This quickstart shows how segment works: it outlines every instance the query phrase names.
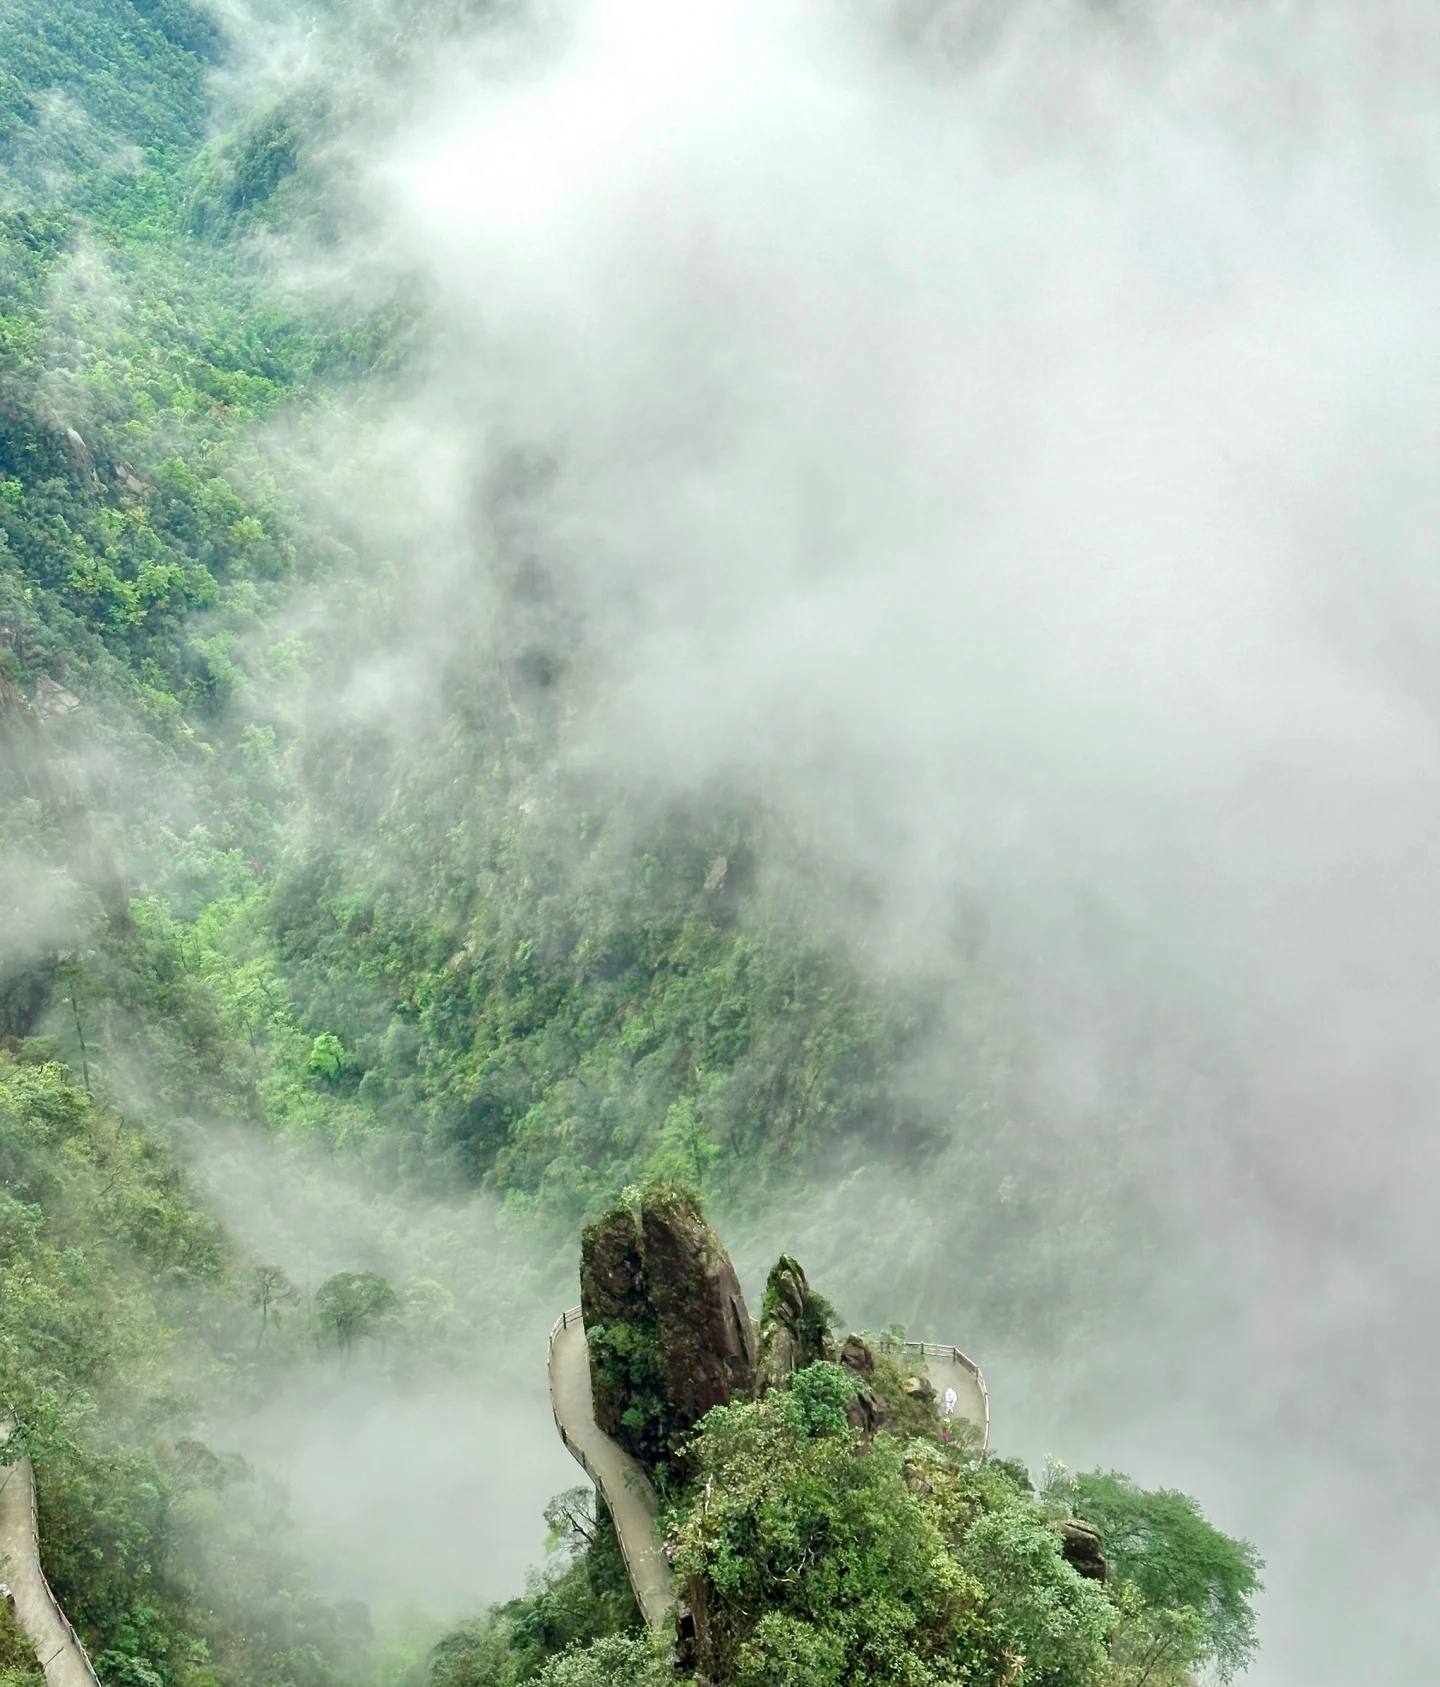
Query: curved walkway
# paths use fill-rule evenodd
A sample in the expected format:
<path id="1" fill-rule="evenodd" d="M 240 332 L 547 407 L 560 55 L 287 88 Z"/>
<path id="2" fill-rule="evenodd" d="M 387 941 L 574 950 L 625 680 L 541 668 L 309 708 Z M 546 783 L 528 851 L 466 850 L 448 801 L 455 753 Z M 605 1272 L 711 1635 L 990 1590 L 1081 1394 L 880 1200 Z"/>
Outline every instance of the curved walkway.
<path id="1" fill-rule="evenodd" d="M 935 1389 L 942 1418 L 966 1418 L 980 1430 L 979 1451 L 988 1448 L 989 1422 L 988 1391 L 979 1367 L 958 1348 L 941 1344 L 906 1342 L 902 1353 L 919 1357 L 929 1380 Z M 948 1397 L 952 1390 L 956 1397 L 952 1406 Z"/>
<path id="2" fill-rule="evenodd" d="M 657 1502 L 652 1486 L 640 1465 L 599 1428 L 594 1419 L 588 1351 L 580 1307 L 565 1311 L 552 1328 L 549 1340 L 549 1385 L 553 1414 L 561 1439 L 601 1493 L 614 1519 L 617 1536 L 641 1612 L 649 1626 L 657 1628 L 667 1623 L 673 1599 L 671 1570 L 655 1525 Z M 980 1449 L 988 1445 L 989 1419 L 988 1393 L 979 1367 L 957 1348 L 938 1344 L 906 1342 L 904 1353 L 919 1358 L 940 1402 L 942 1415 L 968 1418 L 980 1430 Z M 955 1404 L 947 1411 L 947 1390 L 954 1390 Z"/>
<path id="3" fill-rule="evenodd" d="M 27 1456 L 0 1467 L 0 1577 L 11 1589 L 16 1619 L 33 1647 L 49 1687 L 98 1687 L 98 1680 L 83 1647 L 53 1595 L 40 1563 L 33 1466 Z M 0 1450 L 8 1442 L 16 1426 L 13 1416 L 0 1421 Z"/>
<path id="4" fill-rule="evenodd" d="M 587 1343 L 579 1307 L 564 1312 L 551 1331 L 549 1351 L 549 1382 L 553 1414 L 563 1442 L 597 1487 L 613 1516 L 619 1542 L 642 1615 L 652 1628 L 665 1625 L 672 1603 L 671 1570 L 655 1527 L 657 1504 L 653 1489 L 641 1466 L 598 1427 L 594 1418 Z"/>

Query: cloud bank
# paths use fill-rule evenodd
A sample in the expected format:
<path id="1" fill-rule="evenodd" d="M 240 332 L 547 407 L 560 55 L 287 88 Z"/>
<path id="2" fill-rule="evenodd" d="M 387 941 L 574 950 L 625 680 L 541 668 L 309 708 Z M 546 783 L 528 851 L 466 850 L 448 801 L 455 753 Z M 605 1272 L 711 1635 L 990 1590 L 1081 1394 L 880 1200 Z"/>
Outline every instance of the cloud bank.
<path id="1" fill-rule="evenodd" d="M 343 135 L 356 233 L 309 272 L 362 298 L 401 288 L 424 324 L 417 366 L 357 431 L 327 441 L 346 524 L 399 569 L 407 599 L 382 651 L 356 660 L 341 707 L 403 725 L 436 660 L 505 663 L 563 648 L 563 761 L 622 792 L 687 796 L 724 783 L 775 813 L 829 874 L 867 884 L 865 904 L 837 903 L 836 929 L 876 969 L 952 979 L 955 1047 L 973 1034 L 977 966 L 1007 1020 L 998 1100 L 1105 1204 L 1113 1161 L 1132 1167 L 1164 1222 L 1151 1254 L 1130 1263 L 1139 1289 L 1060 1377 L 1028 1365 L 1018 1328 L 994 1375 L 1000 1438 L 1133 1464 L 1150 1481 L 1174 1472 L 1272 1559 L 1263 1683 L 1434 1680 L 1434 1454 L 1425 1409 L 1440 1375 L 1433 1329 L 1440 903 L 1436 529 L 1437 22 L 1420 7 L 650 4 L 593 1 L 497 14 L 424 54 Z M 820 1207 L 815 1231 L 835 1234 L 860 1202 L 910 1225 L 914 1313 L 962 1340 L 966 1289 L 947 1277 L 944 1185 Z"/>

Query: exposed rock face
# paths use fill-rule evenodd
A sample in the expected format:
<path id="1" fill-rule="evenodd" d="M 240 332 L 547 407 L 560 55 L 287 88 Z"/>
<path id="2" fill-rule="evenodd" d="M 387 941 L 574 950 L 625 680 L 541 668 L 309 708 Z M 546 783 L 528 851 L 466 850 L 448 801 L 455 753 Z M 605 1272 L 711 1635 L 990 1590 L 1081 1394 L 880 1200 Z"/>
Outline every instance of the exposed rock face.
<path id="1" fill-rule="evenodd" d="M 868 1344 L 859 1335 L 851 1334 L 846 1340 L 840 1352 L 839 1363 L 845 1369 L 862 1378 L 873 1375 L 875 1368 L 875 1360 L 874 1355 Z"/>
<path id="2" fill-rule="evenodd" d="M 1071 1518 L 1062 1523 L 1061 1554 L 1081 1576 L 1103 1582 L 1108 1578 L 1108 1566 L 1104 1555 L 1102 1538 L 1098 1530 L 1091 1523 Z"/>
<path id="3" fill-rule="evenodd" d="M 846 1417 L 852 1428 L 857 1429 L 869 1437 L 888 1423 L 889 1409 L 883 1397 L 874 1389 L 866 1385 L 861 1385 L 857 1393 L 846 1406 Z"/>
<path id="4" fill-rule="evenodd" d="M 586 1325 L 642 1317 L 648 1301 L 639 1225 L 627 1208 L 614 1208 L 581 1232 L 581 1277 L 582 1309 Z"/>
<path id="5" fill-rule="evenodd" d="M 677 1463 L 684 1440 L 710 1408 L 753 1395 L 756 1381 L 756 1342 L 736 1273 L 721 1243 L 703 1217 L 694 1196 L 679 1186 L 658 1184 L 644 1191 L 638 1216 L 625 1206 L 613 1209 L 583 1231 L 581 1251 L 582 1313 L 587 1333 L 596 1424 L 651 1470 Z"/>
<path id="6" fill-rule="evenodd" d="M 644 1265 L 650 1301 L 656 1315 L 669 1388 L 673 1439 L 683 1438 L 711 1408 L 755 1393 L 757 1352 L 754 1333 L 736 1273 L 726 1251 L 693 1199 L 673 1186 L 647 1188 L 640 1213 Z"/>
<path id="7" fill-rule="evenodd" d="M 840 1352 L 839 1365 L 860 1380 L 859 1389 L 846 1408 L 847 1419 L 852 1426 L 868 1436 L 885 1426 L 889 1417 L 889 1408 L 880 1393 L 865 1380 L 873 1376 L 875 1371 L 875 1357 L 868 1344 L 859 1336 L 852 1334 L 846 1340 Z"/>
<path id="8" fill-rule="evenodd" d="M 828 1326 L 834 1313 L 828 1301 L 811 1290 L 802 1267 L 790 1256 L 782 1255 L 767 1280 L 760 1327 L 758 1372 L 760 1393 L 783 1384 L 790 1374 L 820 1360 L 834 1360 L 837 1352 Z"/>
<path id="9" fill-rule="evenodd" d="M 34 707 L 37 713 L 43 717 L 62 717 L 76 711 L 81 706 L 78 698 L 47 675 L 42 674 L 36 681 Z"/>

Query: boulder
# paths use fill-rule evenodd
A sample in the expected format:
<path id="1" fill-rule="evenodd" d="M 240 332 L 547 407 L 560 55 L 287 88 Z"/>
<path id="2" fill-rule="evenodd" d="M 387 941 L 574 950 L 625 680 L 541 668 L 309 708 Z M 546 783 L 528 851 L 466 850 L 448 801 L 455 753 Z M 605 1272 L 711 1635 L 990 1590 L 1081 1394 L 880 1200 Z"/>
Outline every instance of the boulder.
<path id="1" fill-rule="evenodd" d="M 684 1441 L 710 1408 L 754 1395 L 756 1376 L 756 1342 L 736 1273 L 720 1241 L 701 1214 L 697 1197 L 682 1185 L 655 1182 L 642 1193 L 638 1214 L 628 1205 L 615 1207 L 583 1230 L 581 1249 L 581 1294 L 596 1423 L 653 1473 L 680 1463 Z"/>
<path id="2" fill-rule="evenodd" d="M 885 1426 L 889 1418 L 888 1407 L 879 1393 L 863 1383 L 846 1407 L 846 1417 L 851 1426 L 859 1430 L 868 1437 Z"/>
<path id="3" fill-rule="evenodd" d="M 641 1198 L 640 1223 L 645 1277 L 650 1305 L 654 1312 L 668 1386 L 672 1444 L 678 1444 L 711 1408 L 755 1394 L 757 1351 L 754 1333 L 736 1272 L 720 1240 L 701 1213 L 697 1198 L 681 1185 L 648 1185 Z"/>
<path id="4" fill-rule="evenodd" d="M 846 1340 L 840 1352 L 839 1363 L 845 1369 L 860 1377 L 872 1376 L 876 1367 L 874 1355 L 868 1344 L 860 1336 L 851 1334 Z"/>
<path id="5" fill-rule="evenodd" d="M 1072 1517 L 1061 1524 L 1061 1554 L 1082 1577 L 1104 1582 L 1108 1577 L 1108 1566 L 1104 1555 L 1102 1538 L 1099 1531 L 1092 1524 Z"/>
<path id="6" fill-rule="evenodd" d="M 839 1361 L 842 1368 L 860 1380 L 860 1386 L 846 1408 L 847 1421 L 868 1436 L 885 1426 L 889 1418 L 889 1409 L 881 1394 L 865 1380 L 875 1374 L 875 1356 L 868 1343 L 858 1335 L 850 1334 L 840 1350 Z"/>

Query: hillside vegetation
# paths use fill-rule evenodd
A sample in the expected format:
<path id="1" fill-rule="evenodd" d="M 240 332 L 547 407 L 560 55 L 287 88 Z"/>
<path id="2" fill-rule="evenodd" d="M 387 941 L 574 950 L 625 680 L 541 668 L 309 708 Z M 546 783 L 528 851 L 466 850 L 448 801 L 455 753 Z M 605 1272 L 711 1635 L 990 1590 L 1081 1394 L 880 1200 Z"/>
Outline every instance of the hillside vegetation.
<path id="1" fill-rule="evenodd" d="M 1118 1472 L 1075 1475 L 1052 1463 L 1038 1492 L 1023 1465 L 981 1451 L 975 1426 L 944 1416 L 934 1388 L 895 1335 L 838 1339 L 839 1319 L 793 1258 L 783 1255 L 770 1276 L 757 1338 L 730 1262 L 691 1188 L 656 1179 L 585 1229 L 581 1276 L 596 1423 L 629 1451 L 663 1495 L 660 1523 L 674 1574 L 675 1623 L 647 1636 L 623 1600 L 624 1577 L 607 1513 L 587 1510 L 584 1489 L 559 1501 L 554 1523 L 572 1559 L 535 1595 L 449 1637 L 436 1654 L 436 1686 L 507 1687 L 532 1678 L 553 1687 L 652 1687 L 677 1678 L 716 1687 L 953 1687 L 957 1683 L 1090 1687 L 1184 1687 L 1202 1672 L 1223 1683 L 1245 1668 L 1256 1649 L 1253 1603 L 1261 1566 L 1254 1549 L 1215 1530 L 1185 1494 L 1143 1491 Z"/>
<path id="2" fill-rule="evenodd" d="M 313 1687 L 352 1679 L 367 1663 L 368 1637 L 361 1614 L 329 1606 L 307 1591 L 305 1573 L 290 1547 L 284 1514 L 244 1462 L 211 1449 L 197 1432 L 217 1406 L 264 1385 L 271 1354 L 257 1351 L 258 1316 L 245 1272 L 210 1218 L 198 1210 L 168 1154 L 95 1102 L 62 1066 L 0 1054 L 0 1367 L 8 1406 L 21 1421 L 21 1445 L 35 1459 L 45 1570 L 106 1683 L 305 1683 Z"/>
<path id="3" fill-rule="evenodd" d="M 230 51 L 202 8 L 94 1 L 7 11 L 14 62 L 11 209 L 0 214 L 0 734 L 0 852 L 11 893 L 0 973 L 0 1037 L 44 1032 L 106 1083 L 134 1116 L 237 1120 L 339 1150 L 421 1191 L 482 1186 L 556 1235 L 640 1176 L 678 1174 L 752 1209 L 819 1171 L 917 1166 L 956 1134 L 953 1096 L 920 1094 L 902 1074 L 939 1034 L 934 993 L 859 969 L 815 911 L 832 898 L 798 844 L 753 803 L 713 790 L 680 804 L 627 798 L 566 765 L 566 689 L 585 669 L 583 636 L 506 536 L 528 483 L 519 464 L 491 523 L 500 553 L 488 643 L 439 663 L 398 719 L 335 707 L 355 674 L 385 659 L 412 592 L 402 569 L 365 551 L 294 470 L 294 445 L 397 380 L 422 343 L 412 303 L 385 299 L 349 319 L 277 292 L 258 242 L 323 213 L 326 88 L 301 88 L 208 131 L 206 70 Z M 1069 1263 L 1099 1236 L 1089 1207 L 1046 1153 L 981 1121 L 964 1142 L 956 1230 L 972 1239 L 978 1329 L 1063 1330 L 1080 1281 Z M 375 52 L 371 17 L 318 22 Z M 63 89 L 64 143 L 51 131 Z"/>

